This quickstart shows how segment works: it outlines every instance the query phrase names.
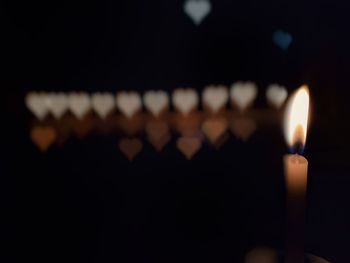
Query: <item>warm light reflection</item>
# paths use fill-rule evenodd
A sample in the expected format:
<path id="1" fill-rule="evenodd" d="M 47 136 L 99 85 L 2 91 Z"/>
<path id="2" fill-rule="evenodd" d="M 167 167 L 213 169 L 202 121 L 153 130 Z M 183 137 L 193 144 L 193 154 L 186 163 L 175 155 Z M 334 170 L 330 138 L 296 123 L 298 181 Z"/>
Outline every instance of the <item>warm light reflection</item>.
<path id="1" fill-rule="evenodd" d="M 285 130 L 285 137 L 287 142 L 290 147 L 294 147 L 300 144 L 304 147 L 306 141 L 307 129 L 309 110 L 309 92 L 308 88 L 305 84 L 297 90 L 288 101 L 286 110 L 284 130 Z"/>

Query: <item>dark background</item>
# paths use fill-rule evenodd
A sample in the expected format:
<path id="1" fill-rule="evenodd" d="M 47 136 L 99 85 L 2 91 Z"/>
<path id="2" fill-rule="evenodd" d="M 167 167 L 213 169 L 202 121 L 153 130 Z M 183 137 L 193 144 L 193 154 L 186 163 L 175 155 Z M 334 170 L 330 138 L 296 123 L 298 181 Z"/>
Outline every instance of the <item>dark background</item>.
<path id="1" fill-rule="evenodd" d="M 281 157 L 287 150 L 279 127 L 258 130 L 246 144 L 232 137 L 218 152 L 206 142 L 192 161 L 186 161 L 175 147 L 175 136 L 160 155 L 146 142 L 142 153 L 131 163 L 116 149 L 118 135 L 90 137 L 82 141 L 72 137 L 62 148 L 54 147 L 42 155 L 30 141 L 28 135 L 31 116 L 24 106 L 23 98 L 28 90 L 68 91 L 73 90 L 100 91 L 164 89 L 170 91 L 179 86 L 190 86 L 201 90 L 203 86 L 211 83 L 228 84 L 238 80 L 254 80 L 260 88 L 256 108 L 265 108 L 264 88 L 273 81 L 287 86 L 290 91 L 304 83 L 310 86 L 312 101 L 312 120 L 305 155 L 310 162 L 306 250 L 337 263 L 350 262 L 348 251 L 350 240 L 350 185 L 348 153 L 349 141 L 348 107 L 349 45 L 349 7 L 345 1 L 223 1 L 212 1 L 213 10 L 200 26 L 195 26 L 182 9 L 183 1 L 87 1 L 83 3 L 64 1 L 29 2 L 11 1 L 2 2 L 0 11 L 1 19 L 4 69 L 2 75 L 6 113 L 4 120 L 2 188 L 5 220 L 3 235 L 8 245 L 4 248 L 13 263 L 18 256 L 40 262 L 239 262 L 246 252 L 259 244 L 282 249 L 284 237 L 284 192 Z M 294 41 L 287 51 L 282 51 L 272 41 L 273 32 L 280 29 L 290 32 Z"/>

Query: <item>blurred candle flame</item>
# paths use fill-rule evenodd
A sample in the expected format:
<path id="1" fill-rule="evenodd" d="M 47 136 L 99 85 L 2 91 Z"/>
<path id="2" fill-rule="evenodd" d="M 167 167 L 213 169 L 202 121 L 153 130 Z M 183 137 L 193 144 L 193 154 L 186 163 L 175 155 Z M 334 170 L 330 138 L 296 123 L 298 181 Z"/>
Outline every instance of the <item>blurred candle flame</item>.
<path id="1" fill-rule="evenodd" d="M 303 85 L 292 95 L 287 104 L 286 109 L 284 129 L 285 133 L 285 138 L 289 147 L 293 148 L 299 145 L 303 148 L 306 142 L 307 128 L 309 112 L 309 90 L 307 86 Z"/>

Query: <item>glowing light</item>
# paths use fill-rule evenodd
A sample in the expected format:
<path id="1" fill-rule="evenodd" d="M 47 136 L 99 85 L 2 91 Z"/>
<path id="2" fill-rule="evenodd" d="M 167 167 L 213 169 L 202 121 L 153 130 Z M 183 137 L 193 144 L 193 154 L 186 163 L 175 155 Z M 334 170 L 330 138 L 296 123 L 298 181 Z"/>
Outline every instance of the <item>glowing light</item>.
<path id="1" fill-rule="evenodd" d="M 308 88 L 305 84 L 297 90 L 288 101 L 286 111 L 285 122 L 284 126 L 285 136 L 287 142 L 290 147 L 295 147 L 296 145 L 300 145 L 305 146 L 307 132 L 307 128 L 309 112 L 309 92 Z"/>

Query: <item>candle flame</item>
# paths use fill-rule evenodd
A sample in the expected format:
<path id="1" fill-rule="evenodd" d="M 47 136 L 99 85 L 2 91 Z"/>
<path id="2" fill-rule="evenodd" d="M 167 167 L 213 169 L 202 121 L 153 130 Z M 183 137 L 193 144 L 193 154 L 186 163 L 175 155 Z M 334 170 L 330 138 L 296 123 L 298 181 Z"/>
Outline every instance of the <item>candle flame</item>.
<path id="1" fill-rule="evenodd" d="M 291 148 L 293 148 L 299 145 L 303 148 L 305 145 L 306 140 L 308 119 L 309 111 L 309 91 L 307 86 L 303 85 L 292 95 L 287 104 L 284 129 L 285 129 L 285 137 L 288 144 Z"/>

